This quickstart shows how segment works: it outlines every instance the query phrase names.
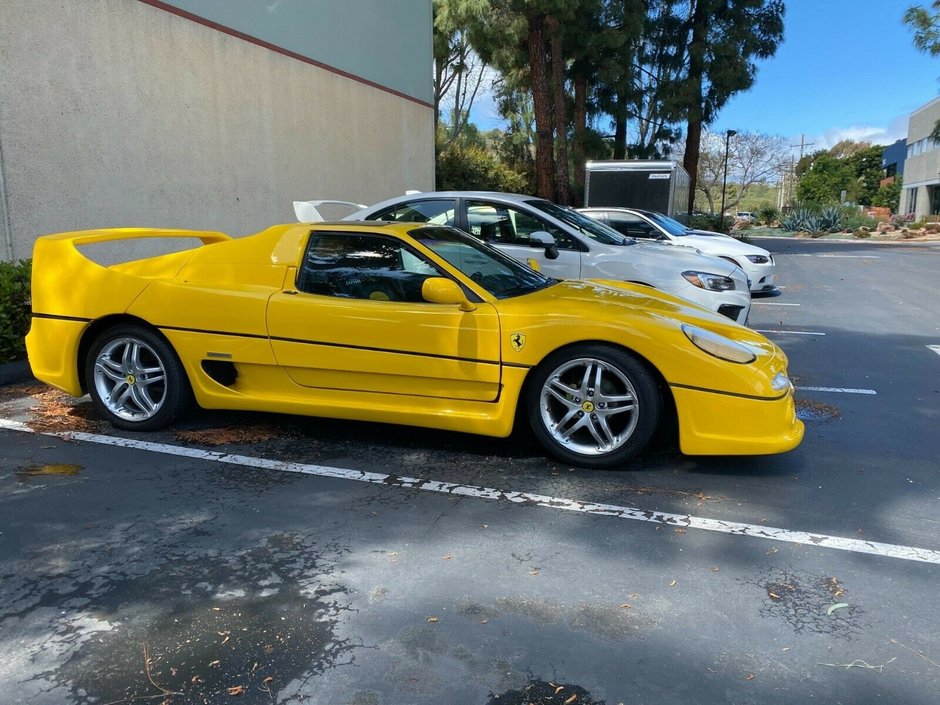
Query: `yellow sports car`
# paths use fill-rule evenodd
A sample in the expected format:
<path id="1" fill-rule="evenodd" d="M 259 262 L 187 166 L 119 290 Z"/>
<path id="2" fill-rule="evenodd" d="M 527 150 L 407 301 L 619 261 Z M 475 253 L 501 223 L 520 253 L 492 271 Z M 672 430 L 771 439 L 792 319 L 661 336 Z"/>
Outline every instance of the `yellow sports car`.
<path id="1" fill-rule="evenodd" d="M 613 467 L 639 453 L 665 415 L 676 413 L 681 451 L 690 454 L 769 454 L 791 450 L 802 440 L 783 351 L 759 334 L 694 304 L 643 286 L 610 281 L 559 281 L 545 276 L 454 228 L 400 223 L 350 222 L 280 225 L 238 240 L 212 232 L 123 229 L 65 233 L 39 238 L 33 251 L 33 321 L 26 343 L 35 377 L 78 397 L 89 392 L 99 414 L 120 429 L 151 430 L 170 424 L 193 399 L 203 408 L 255 410 L 414 425 L 500 437 L 509 436 L 517 418 L 526 418 L 545 449 L 565 462 L 590 467 Z M 109 266 L 97 264 L 82 253 L 89 244 L 139 238 L 199 238 L 202 246 Z"/>

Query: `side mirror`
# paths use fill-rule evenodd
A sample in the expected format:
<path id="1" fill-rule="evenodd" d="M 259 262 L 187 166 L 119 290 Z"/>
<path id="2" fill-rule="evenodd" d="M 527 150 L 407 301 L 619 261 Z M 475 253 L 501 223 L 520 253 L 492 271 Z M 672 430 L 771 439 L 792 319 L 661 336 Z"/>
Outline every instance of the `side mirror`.
<path id="1" fill-rule="evenodd" d="M 428 302 L 440 304 L 457 305 L 459 310 L 467 312 L 473 311 L 477 308 L 468 300 L 460 286 L 453 281 L 443 277 L 430 277 L 422 283 L 422 297 Z"/>
<path id="2" fill-rule="evenodd" d="M 559 257 L 555 239 L 551 234 L 545 231 L 536 231 L 530 234 L 530 247 L 543 247 L 545 250 L 545 254 L 548 259 L 553 260 Z"/>

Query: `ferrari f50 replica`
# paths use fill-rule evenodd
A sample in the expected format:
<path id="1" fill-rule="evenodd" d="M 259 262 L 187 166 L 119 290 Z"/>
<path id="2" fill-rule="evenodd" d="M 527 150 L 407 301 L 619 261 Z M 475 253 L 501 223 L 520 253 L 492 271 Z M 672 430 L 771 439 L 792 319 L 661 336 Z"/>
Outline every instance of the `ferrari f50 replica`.
<path id="1" fill-rule="evenodd" d="M 644 286 L 616 281 L 561 281 L 547 277 L 471 236 L 450 227 L 378 222 L 284 224 L 241 239 L 210 232 L 121 229 L 56 234 L 37 239 L 33 263 L 33 321 L 26 345 L 35 377 L 78 397 L 88 392 L 98 413 L 118 428 L 145 431 L 169 425 L 193 401 L 203 408 L 264 411 L 410 425 L 500 437 L 509 436 L 517 418 L 527 419 L 538 439 L 551 454 L 568 463 L 597 468 L 618 466 L 639 452 L 665 417 L 675 414 L 681 451 L 688 454 L 774 454 L 795 448 L 802 438 L 784 353 L 765 337 L 705 308 Z M 86 245 L 139 238 L 199 238 L 201 246 L 104 267 L 85 255 Z"/>

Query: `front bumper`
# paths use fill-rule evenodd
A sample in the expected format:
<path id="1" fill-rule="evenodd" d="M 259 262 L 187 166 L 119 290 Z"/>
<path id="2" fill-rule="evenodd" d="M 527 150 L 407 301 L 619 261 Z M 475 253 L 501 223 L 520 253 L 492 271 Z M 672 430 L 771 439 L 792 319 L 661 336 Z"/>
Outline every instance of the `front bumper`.
<path id="1" fill-rule="evenodd" d="M 680 450 L 686 455 L 762 455 L 786 452 L 798 446 L 804 435 L 804 424 L 796 418 L 792 388 L 783 397 L 766 399 L 747 397 L 699 389 L 671 386 L 678 414 Z"/>

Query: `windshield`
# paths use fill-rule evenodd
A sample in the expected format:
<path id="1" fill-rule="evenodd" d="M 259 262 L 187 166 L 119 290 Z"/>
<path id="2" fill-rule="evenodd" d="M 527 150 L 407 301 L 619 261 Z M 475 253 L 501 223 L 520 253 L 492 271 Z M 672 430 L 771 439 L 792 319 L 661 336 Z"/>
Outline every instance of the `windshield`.
<path id="1" fill-rule="evenodd" d="M 659 213 L 650 212 L 646 213 L 647 217 L 671 235 L 676 236 L 686 236 L 691 234 L 690 230 L 684 225 L 678 221 L 672 218 Z"/>
<path id="2" fill-rule="evenodd" d="M 422 227 L 408 232 L 412 237 L 467 276 L 498 299 L 502 299 L 527 294 L 558 282 L 531 269 L 494 248 L 459 230 L 447 227 Z"/>
<path id="3" fill-rule="evenodd" d="M 544 199 L 526 201 L 527 205 L 539 210 L 574 228 L 584 235 L 602 244 L 615 245 L 630 245 L 637 244 L 635 240 L 622 234 L 598 221 L 570 208 L 559 206 Z"/>

